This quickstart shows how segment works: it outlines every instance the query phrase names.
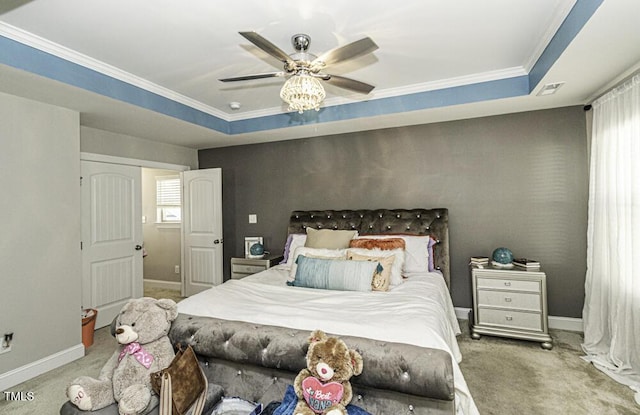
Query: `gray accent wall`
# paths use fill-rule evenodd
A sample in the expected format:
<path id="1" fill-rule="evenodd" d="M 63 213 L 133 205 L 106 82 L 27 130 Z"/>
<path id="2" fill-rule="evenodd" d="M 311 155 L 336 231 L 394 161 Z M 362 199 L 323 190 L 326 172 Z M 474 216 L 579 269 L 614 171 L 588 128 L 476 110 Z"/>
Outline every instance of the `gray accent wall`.
<path id="1" fill-rule="evenodd" d="M 472 300 L 468 261 L 471 255 L 489 255 L 497 247 L 508 247 L 516 255 L 540 260 L 547 274 L 549 313 L 554 316 L 581 317 L 583 303 L 586 266 L 586 246 L 588 179 L 587 138 L 584 113 L 581 107 L 562 108 L 473 119 L 260 144 L 201 150 L 198 157 L 200 168 L 220 167 L 223 171 L 223 193 L 225 278 L 229 278 L 229 261 L 232 256 L 242 256 L 244 236 L 264 236 L 266 250 L 282 253 L 290 211 L 301 209 L 422 208 L 445 207 L 449 209 L 452 286 L 454 306 L 471 308 Z M 248 214 L 258 214 L 258 224 L 248 224 Z"/>

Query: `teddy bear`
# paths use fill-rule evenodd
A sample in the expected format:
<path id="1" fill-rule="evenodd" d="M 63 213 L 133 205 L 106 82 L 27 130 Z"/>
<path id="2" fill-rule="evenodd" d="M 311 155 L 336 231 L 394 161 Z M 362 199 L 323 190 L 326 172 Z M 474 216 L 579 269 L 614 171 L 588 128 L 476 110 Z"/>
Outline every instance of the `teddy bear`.
<path id="1" fill-rule="evenodd" d="M 72 381 L 66 392 L 68 399 L 81 410 L 90 411 L 103 408 L 117 402 L 119 414 L 123 415 L 147 413 L 157 405 L 158 399 L 151 389 L 150 374 L 168 367 L 175 356 L 168 334 L 172 322 L 178 315 L 177 304 L 171 299 L 156 299 L 146 297 L 128 300 L 114 321 L 115 335 L 119 347 L 103 367 L 97 379 L 86 376 L 80 376 Z"/>
<path id="2" fill-rule="evenodd" d="M 294 389 L 299 401 L 294 410 L 294 415 L 347 415 L 346 407 L 352 399 L 352 388 L 350 382 L 351 376 L 362 374 L 363 366 L 363 358 L 357 351 L 348 348 L 343 341 L 335 337 L 330 337 L 320 330 L 316 330 L 311 333 L 306 359 L 307 368 L 301 370 L 294 381 Z"/>

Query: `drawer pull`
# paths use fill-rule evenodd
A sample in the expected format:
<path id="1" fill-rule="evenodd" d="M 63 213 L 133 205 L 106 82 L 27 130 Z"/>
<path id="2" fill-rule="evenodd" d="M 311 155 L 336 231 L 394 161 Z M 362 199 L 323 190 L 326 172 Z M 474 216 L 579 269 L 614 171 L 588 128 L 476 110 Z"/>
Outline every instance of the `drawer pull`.
<path id="1" fill-rule="evenodd" d="M 505 297 L 504 300 L 506 302 L 511 302 L 512 300 L 513 299 L 509 297 Z"/>
<path id="2" fill-rule="evenodd" d="M 505 281 L 504 284 L 506 286 L 511 286 L 511 282 L 509 281 Z"/>
<path id="3" fill-rule="evenodd" d="M 508 321 L 512 321 L 513 319 L 513 317 L 511 316 L 507 316 L 504 318 Z"/>

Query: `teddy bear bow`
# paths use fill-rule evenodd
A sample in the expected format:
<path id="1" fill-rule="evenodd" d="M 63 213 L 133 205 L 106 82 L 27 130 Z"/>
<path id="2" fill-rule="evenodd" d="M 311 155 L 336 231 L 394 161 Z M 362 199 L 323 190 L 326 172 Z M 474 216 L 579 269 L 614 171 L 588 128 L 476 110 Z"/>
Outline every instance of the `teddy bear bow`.
<path id="1" fill-rule="evenodd" d="M 126 354 L 131 354 L 137 361 L 148 369 L 149 369 L 154 359 L 152 355 L 146 351 L 144 349 L 138 342 L 132 342 L 122 349 L 120 353 L 118 359 L 118 363 L 124 358 Z"/>

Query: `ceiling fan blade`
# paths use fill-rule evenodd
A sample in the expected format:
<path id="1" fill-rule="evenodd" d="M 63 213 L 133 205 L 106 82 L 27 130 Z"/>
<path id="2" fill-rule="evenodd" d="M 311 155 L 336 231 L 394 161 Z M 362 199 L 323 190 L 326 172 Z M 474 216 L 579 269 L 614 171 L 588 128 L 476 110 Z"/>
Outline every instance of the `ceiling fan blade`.
<path id="1" fill-rule="evenodd" d="M 248 32 L 239 32 L 240 36 L 241 35 L 251 42 L 256 46 L 265 52 L 279 60 L 290 65 L 294 65 L 294 61 L 281 49 L 254 31 Z"/>
<path id="2" fill-rule="evenodd" d="M 312 62 L 312 65 L 319 62 L 323 62 L 325 67 L 342 61 L 358 57 L 375 51 L 379 47 L 371 38 L 367 37 L 356 41 L 336 48 L 326 52 L 321 55 Z"/>
<path id="3" fill-rule="evenodd" d="M 224 82 L 228 82 L 241 81 L 259 79 L 275 77 L 280 77 L 285 76 L 285 72 L 273 72 L 269 73 L 255 74 L 242 76 L 227 78 L 219 79 L 219 81 Z"/>
<path id="4" fill-rule="evenodd" d="M 370 93 L 375 87 L 372 85 L 359 81 L 353 79 L 335 75 L 321 74 L 322 79 L 329 83 L 329 84 L 337 86 L 341 88 L 348 89 L 357 92 L 361 93 L 366 94 Z"/>

